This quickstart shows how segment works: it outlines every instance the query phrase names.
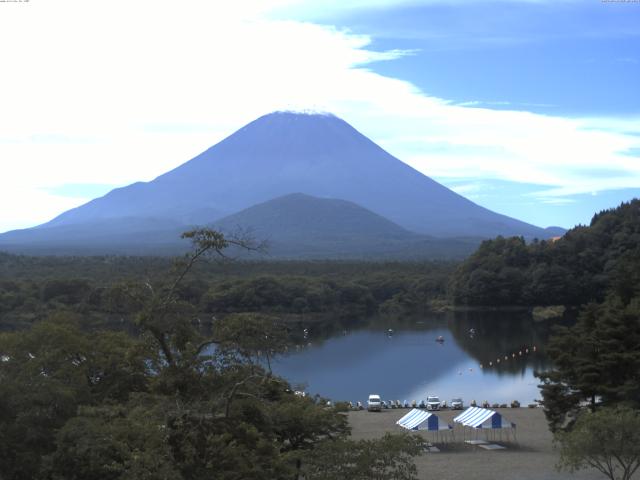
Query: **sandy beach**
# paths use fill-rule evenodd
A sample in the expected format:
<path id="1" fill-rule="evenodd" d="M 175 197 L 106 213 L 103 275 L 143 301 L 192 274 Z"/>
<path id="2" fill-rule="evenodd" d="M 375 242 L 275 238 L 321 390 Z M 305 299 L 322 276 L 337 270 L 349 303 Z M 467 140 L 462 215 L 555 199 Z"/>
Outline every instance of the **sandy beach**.
<path id="1" fill-rule="evenodd" d="M 554 449 L 552 439 L 542 409 L 516 408 L 496 409 L 508 420 L 516 424 L 516 436 L 517 442 L 505 441 L 506 435 L 502 436 L 503 441 L 497 440 L 493 442 L 508 447 L 504 450 L 490 451 L 462 443 L 462 430 L 456 426 L 454 433 L 457 441 L 437 444 L 440 449 L 439 453 L 425 453 L 416 459 L 420 479 L 446 480 L 450 479 L 487 480 L 515 479 L 524 480 L 557 479 L 605 479 L 602 474 L 594 470 L 585 470 L 572 474 L 566 471 L 558 472 L 555 468 L 559 455 Z M 348 413 L 353 439 L 367 439 L 380 437 L 387 432 L 397 433 L 403 430 L 394 423 L 409 411 L 408 409 L 391 409 L 378 412 L 357 411 Z M 438 414 L 440 421 L 453 424 L 452 420 L 460 411 L 441 410 Z M 420 432 L 427 440 L 432 441 L 433 434 L 426 432 Z"/>

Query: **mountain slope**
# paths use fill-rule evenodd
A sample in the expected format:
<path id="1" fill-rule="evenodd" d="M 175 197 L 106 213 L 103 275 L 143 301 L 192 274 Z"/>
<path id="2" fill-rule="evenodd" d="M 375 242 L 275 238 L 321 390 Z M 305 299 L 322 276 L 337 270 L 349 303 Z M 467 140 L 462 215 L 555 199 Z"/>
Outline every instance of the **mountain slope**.
<path id="1" fill-rule="evenodd" d="M 173 255 L 186 249 L 187 243 L 180 240 L 181 233 L 188 230 L 191 226 L 165 219 L 124 217 L 94 220 L 75 224 L 66 224 L 11 231 L 0 235 L 0 250 L 17 253 L 31 254 L 84 255 L 107 254 L 159 255 Z"/>
<path id="2" fill-rule="evenodd" d="M 490 211 L 471 202 L 396 159 L 342 120 L 330 115 L 278 112 L 261 117 L 183 165 L 147 183 L 137 183 L 113 191 L 82 206 L 64 213 L 45 226 L 61 226 L 117 218 L 132 217 L 166 219 L 183 224 L 208 223 L 261 202 L 294 192 L 300 192 L 319 197 L 338 198 L 354 202 L 412 231 L 441 237 L 515 235 L 544 238 L 549 235 L 542 229 Z"/>

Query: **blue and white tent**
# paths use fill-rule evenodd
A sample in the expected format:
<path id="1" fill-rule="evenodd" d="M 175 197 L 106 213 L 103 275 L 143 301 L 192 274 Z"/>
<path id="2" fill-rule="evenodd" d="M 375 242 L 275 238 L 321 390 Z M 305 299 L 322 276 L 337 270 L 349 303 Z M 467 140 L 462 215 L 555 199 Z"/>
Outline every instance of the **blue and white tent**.
<path id="1" fill-rule="evenodd" d="M 500 413 L 488 409 L 477 407 L 470 407 L 453 419 L 453 421 L 467 427 L 481 429 L 492 429 L 515 428 L 515 424 L 505 420 Z"/>
<path id="2" fill-rule="evenodd" d="M 413 409 L 397 421 L 396 424 L 408 430 L 418 430 L 430 432 L 435 435 L 435 441 L 445 440 L 448 436 L 441 437 L 440 432 L 449 432 L 449 434 L 453 439 L 453 427 L 447 424 L 448 423 L 441 424 L 437 415 L 423 410 Z"/>
<path id="3" fill-rule="evenodd" d="M 438 416 L 432 413 L 423 410 L 413 409 L 396 422 L 401 427 L 411 430 L 424 430 L 433 431 L 448 430 L 452 428 L 449 424 L 440 424 Z"/>
<path id="4" fill-rule="evenodd" d="M 513 433 L 513 440 L 516 441 L 515 434 L 516 423 L 515 424 L 504 419 L 501 414 L 495 411 L 478 407 L 470 407 L 453 419 L 454 423 L 458 423 L 464 427 L 472 428 L 475 432 L 483 431 L 487 433 L 493 432 L 491 436 L 495 441 L 496 433 L 500 432 L 500 439 L 502 439 L 502 430 Z M 507 439 L 510 437 L 507 434 Z"/>

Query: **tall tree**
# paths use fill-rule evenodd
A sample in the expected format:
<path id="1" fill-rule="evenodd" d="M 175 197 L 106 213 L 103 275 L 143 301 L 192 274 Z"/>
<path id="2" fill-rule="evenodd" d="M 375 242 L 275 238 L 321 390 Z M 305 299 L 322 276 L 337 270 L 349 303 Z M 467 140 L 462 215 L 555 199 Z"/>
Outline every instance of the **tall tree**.
<path id="1" fill-rule="evenodd" d="M 353 441 L 344 439 L 330 440 L 321 443 L 316 450 L 312 451 L 307 457 L 304 469 L 304 478 L 308 480 L 417 480 L 417 469 L 412 459 L 425 448 L 424 439 L 416 435 L 396 435 L 386 434 L 382 439 Z"/>
<path id="2" fill-rule="evenodd" d="M 623 407 L 601 409 L 596 412 L 582 412 L 570 432 L 557 432 L 556 437 L 560 446 L 560 461 L 557 468 L 574 471 L 586 468 L 593 468 L 599 471 L 612 480 L 629 480 L 640 466 L 640 412 Z"/>
<path id="3" fill-rule="evenodd" d="M 542 381 L 541 390 L 546 417 L 553 431 L 570 426 L 585 404 L 593 411 L 600 405 L 626 404 L 640 407 L 640 352 L 637 347 L 640 343 L 640 311 L 636 302 L 625 305 L 616 297 L 611 296 L 602 305 L 592 304 L 585 307 L 576 325 L 570 328 L 558 328 L 549 343 L 548 352 L 554 366 L 552 370 L 536 374 Z"/>
<path id="4" fill-rule="evenodd" d="M 0 404 L 0 464 L 3 476 L 13 479 L 35 479 L 44 457 L 55 450 L 55 432 L 76 415 L 78 408 L 83 405 L 96 405 L 101 403 L 126 401 L 130 394 L 146 390 L 147 369 L 144 354 L 135 340 L 123 333 L 105 332 L 91 334 L 80 329 L 77 321 L 64 314 L 34 326 L 30 331 L 0 334 L 0 382 L 2 389 Z"/>

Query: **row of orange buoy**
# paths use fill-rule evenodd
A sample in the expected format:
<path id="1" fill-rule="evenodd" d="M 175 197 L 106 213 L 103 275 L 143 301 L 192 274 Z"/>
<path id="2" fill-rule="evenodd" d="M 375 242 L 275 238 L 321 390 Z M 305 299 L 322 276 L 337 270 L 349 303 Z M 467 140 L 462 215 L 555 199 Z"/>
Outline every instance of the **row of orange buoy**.
<path id="1" fill-rule="evenodd" d="M 512 353 L 511 356 L 507 355 L 503 357 L 498 357 L 495 362 L 493 361 L 489 361 L 488 366 L 489 367 L 499 364 L 503 361 L 507 361 L 511 359 L 515 359 L 523 356 L 537 351 L 537 347 L 534 345 L 530 348 L 526 348 L 517 352 Z M 478 365 L 481 369 L 484 368 L 483 364 Z"/>

